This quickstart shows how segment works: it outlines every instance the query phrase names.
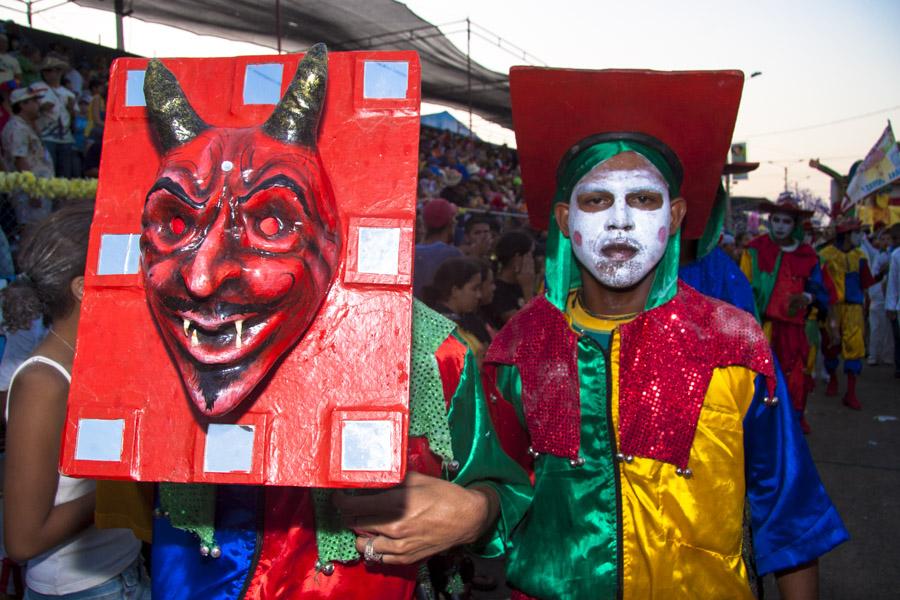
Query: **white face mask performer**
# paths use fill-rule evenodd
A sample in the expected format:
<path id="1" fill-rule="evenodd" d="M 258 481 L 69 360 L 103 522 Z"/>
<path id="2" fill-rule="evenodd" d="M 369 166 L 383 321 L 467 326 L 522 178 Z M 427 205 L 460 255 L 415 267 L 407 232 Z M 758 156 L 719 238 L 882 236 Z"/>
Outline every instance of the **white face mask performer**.
<path id="1" fill-rule="evenodd" d="M 769 224 L 772 238 L 777 242 L 781 244 L 788 243 L 793 240 L 790 239 L 796 225 L 796 219 L 791 214 L 775 212 L 769 216 Z"/>
<path id="2" fill-rule="evenodd" d="M 616 289 L 630 288 L 638 284 L 650 274 L 664 255 L 669 237 L 678 227 L 684 212 L 683 201 L 679 198 L 674 199 L 678 209 L 673 212 L 673 204 L 666 181 L 658 169 L 642 156 L 631 151 L 614 157 L 597 165 L 577 182 L 573 189 L 566 212 L 564 232 L 571 240 L 573 251 L 579 262 L 604 286 Z"/>

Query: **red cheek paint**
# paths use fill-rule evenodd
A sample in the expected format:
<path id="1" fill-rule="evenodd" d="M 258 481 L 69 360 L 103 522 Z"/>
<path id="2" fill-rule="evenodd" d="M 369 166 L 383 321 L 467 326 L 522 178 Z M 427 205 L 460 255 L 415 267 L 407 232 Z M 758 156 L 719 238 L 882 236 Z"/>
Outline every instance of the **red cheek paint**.
<path id="1" fill-rule="evenodd" d="M 668 235 L 668 228 L 664 227 L 660 227 L 658 231 L 658 239 L 660 243 L 662 243 L 666 242 Z"/>
<path id="2" fill-rule="evenodd" d="M 579 231 L 575 231 L 573 235 L 573 240 L 576 245 L 580 247 L 582 244 L 582 236 L 580 232 Z"/>

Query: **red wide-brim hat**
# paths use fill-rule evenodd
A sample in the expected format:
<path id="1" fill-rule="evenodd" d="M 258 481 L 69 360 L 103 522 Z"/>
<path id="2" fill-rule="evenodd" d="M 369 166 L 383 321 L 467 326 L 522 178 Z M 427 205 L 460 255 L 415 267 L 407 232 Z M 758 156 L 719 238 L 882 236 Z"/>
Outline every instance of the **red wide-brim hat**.
<path id="1" fill-rule="evenodd" d="M 744 79 L 741 71 L 700 71 L 666 72 L 643 70 L 606 70 L 598 71 L 528 67 L 514 67 L 509 71 L 513 119 L 523 182 L 523 191 L 532 226 L 539 229 L 547 229 L 557 184 L 557 172 L 561 159 L 577 143 L 593 135 L 619 132 L 653 137 L 671 149 L 681 162 L 683 177 L 681 192 L 688 206 L 683 235 L 689 239 L 699 238 L 703 232 L 712 207 L 730 146 Z"/>
<path id="2" fill-rule="evenodd" d="M 798 219 L 804 219 L 808 218 L 814 214 L 814 210 L 803 209 L 796 200 L 791 197 L 785 196 L 780 198 L 775 202 L 768 202 L 760 204 L 757 208 L 758 212 L 770 214 L 775 213 L 785 213 L 793 216 Z"/>
<path id="3" fill-rule="evenodd" d="M 839 218 L 835 224 L 835 233 L 839 234 L 844 233 L 861 230 L 864 226 L 861 220 L 852 217 L 850 218 Z"/>

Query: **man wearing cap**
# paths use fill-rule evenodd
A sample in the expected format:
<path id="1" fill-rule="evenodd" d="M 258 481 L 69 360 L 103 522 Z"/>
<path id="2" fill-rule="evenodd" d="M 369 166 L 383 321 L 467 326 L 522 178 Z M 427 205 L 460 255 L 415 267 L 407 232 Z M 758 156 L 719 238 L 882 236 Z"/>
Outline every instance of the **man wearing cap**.
<path id="1" fill-rule="evenodd" d="M 809 354 L 809 343 L 806 332 L 807 307 L 814 304 L 821 319 L 825 319 L 828 307 L 833 301 L 828 291 L 830 286 L 819 265 L 819 260 L 814 249 L 803 241 L 803 221 L 812 215 L 812 211 L 804 210 L 789 193 L 784 193 L 776 202 L 762 205 L 758 210 L 769 215 L 769 233 L 753 239 L 741 259 L 741 267 L 752 285 L 758 312 L 762 319 L 764 329 L 786 377 L 790 400 L 800 415 L 800 422 L 804 432 L 809 433 L 811 429 L 804 416 L 808 393 L 812 390 L 811 381 L 805 374 L 806 358 Z"/>
<path id="2" fill-rule="evenodd" d="M 31 172 L 37 177 L 47 178 L 53 176 L 53 165 L 43 144 L 35 129 L 35 124 L 40 112 L 39 103 L 42 96 L 40 92 L 29 87 L 12 90 L 10 97 L 13 114 L 0 134 L 5 165 L 7 171 Z M 47 216 L 52 208 L 49 200 L 29 196 L 21 191 L 11 195 L 19 224 L 23 226 L 36 222 Z"/>
<path id="3" fill-rule="evenodd" d="M 424 288 L 432 283 L 435 273 L 440 265 L 447 259 L 462 256 L 462 251 L 449 243 L 452 242 L 458 206 L 442 198 L 434 198 L 426 203 L 422 211 L 422 215 L 425 228 L 425 236 L 423 242 L 415 246 L 414 271 L 413 275 L 415 296 L 421 299 Z"/>
<path id="4" fill-rule="evenodd" d="M 63 73 L 69 69 L 69 65 L 64 61 L 53 56 L 47 56 L 41 65 L 41 75 L 48 88 L 44 95 L 45 108 L 37 122 L 38 129 L 54 163 L 56 176 L 67 178 L 74 177 L 74 139 L 71 126 L 75 108 L 75 95 L 61 83 Z"/>
<path id="5" fill-rule="evenodd" d="M 862 370 L 862 360 L 865 356 L 864 331 L 865 327 L 863 306 L 865 298 L 863 291 L 876 283 L 870 271 L 866 254 L 860 246 L 862 235 L 862 224 L 857 218 L 839 218 L 836 224 L 834 242 L 820 251 L 821 260 L 833 283 L 836 293 L 835 317 L 839 327 L 823 339 L 822 349 L 829 378 L 826 395 L 837 396 L 839 389 L 837 370 L 842 357 L 844 361 L 844 372 L 847 378 L 847 390 L 841 401 L 850 409 L 862 410 L 856 394 L 856 381 Z"/>
<path id="6" fill-rule="evenodd" d="M 757 571 L 778 573 L 783 598 L 811 597 L 817 585 L 815 559 L 848 536 L 823 488 L 788 402 L 779 402 L 770 347 L 752 315 L 697 292 L 677 279 L 681 235 L 695 239 L 702 232 L 729 146 L 744 76 L 737 72 L 574 71 L 522 67 L 510 71 L 513 114 L 529 216 L 536 227 L 548 226 L 546 293 L 534 299 L 501 330 L 484 359 L 484 382 L 501 445 L 535 482 L 531 495 L 501 498 L 496 536 L 507 551 L 507 578 L 516 598 L 751 598 L 747 563 L 742 555 L 745 498 L 748 502 Z"/>

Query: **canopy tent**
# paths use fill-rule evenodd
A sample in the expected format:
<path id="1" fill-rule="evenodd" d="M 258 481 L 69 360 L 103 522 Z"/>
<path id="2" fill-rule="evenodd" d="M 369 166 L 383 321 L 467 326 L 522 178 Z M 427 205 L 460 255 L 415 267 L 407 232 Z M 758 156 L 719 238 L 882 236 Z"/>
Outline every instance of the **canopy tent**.
<path id="1" fill-rule="evenodd" d="M 425 115 L 421 117 L 421 125 L 452 132 L 457 134 L 469 137 L 474 137 L 471 131 L 464 125 L 447 111 Z"/>
<path id="2" fill-rule="evenodd" d="M 486 119 L 507 127 L 512 125 L 507 75 L 490 70 L 474 62 L 449 41 L 437 27 L 420 18 L 404 5 L 392 0 L 306 0 L 302 2 L 287 2 L 283 0 L 245 0 L 241 2 L 230 0 L 73 0 L 82 6 L 116 12 L 145 21 L 165 24 L 198 33 L 290 51 L 302 51 L 317 42 L 324 42 L 333 50 L 391 49 L 418 51 L 422 66 L 422 99 L 474 111 Z"/>

